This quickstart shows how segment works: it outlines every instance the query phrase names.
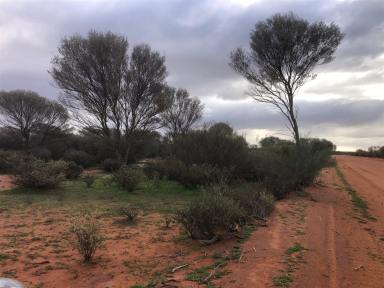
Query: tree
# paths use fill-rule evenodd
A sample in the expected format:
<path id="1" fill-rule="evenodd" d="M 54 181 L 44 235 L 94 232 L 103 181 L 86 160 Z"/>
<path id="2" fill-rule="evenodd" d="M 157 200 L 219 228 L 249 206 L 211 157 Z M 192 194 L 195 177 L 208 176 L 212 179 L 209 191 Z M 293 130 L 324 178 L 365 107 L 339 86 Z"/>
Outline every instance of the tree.
<path id="1" fill-rule="evenodd" d="M 311 23 L 290 13 L 285 15 L 277 14 L 266 20 L 255 25 L 255 29 L 251 32 L 250 45 L 250 52 L 239 48 L 232 52 L 230 65 L 236 71 L 246 78 L 251 84 L 250 95 L 257 101 L 272 104 L 283 114 L 288 121 L 288 126 L 298 146 L 300 142 L 300 137 L 297 116 L 297 110 L 294 104 L 294 98 L 298 90 L 306 81 L 315 77 L 312 73 L 317 64 L 324 64 L 331 61 L 335 52 L 343 37 L 338 26 L 332 23 L 328 25 L 322 22 Z"/>
<path id="2" fill-rule="evenodd" d="M 28 148 L 32 134 L 37 134 L 43 139 L 54 129 L 61 129 L 66 123 L 68 119 L 68 114 L 64 107 L 55 101 L 51 101 L 42 97 L 35 92 L 22 90 L 16 90 L 7 92 L 4 91 L 0 92 L 0 113 L 1 115 L 0 122 L 5 128 L 18 133 L 22 139 L 24 147 Z"/>
<path id="3" fill-rule="evenodd" d="M 108 32 L 102 33 L 90 31 L 88 37 L 76 36 L 63 39 L 58 50 L 58 55 L 52 59 L 52 68 L 50 72 L 57 85 L 64 91 L 62 102 L 70 108 L 75 118 L 82 127 L 107 141 L 116 150 L 116 156 L 121 164 L 127 161 L 130 148 L 131 137 L 137 130 L 152 130 L 160 126 L 160 113 L 164 111 L 166 105 L 165 80 L 167 73 L 165 63 L 165 58 L 158 53 L 152 51 L 148 45 L 139 45 L 134 47 L 130 56 L 128 54 L 128 42 L 125 37 Z"/>
<path id="4" fill-rule="evenodd" d="M 169 103 L 166 110 L 162 114 L 162 123 L 168 134 L 173 138 L 179 135 L 187 133 L 193 126 L 196 122 L 200 120 L 202 116 L 203 106 L 198 98 L 190 98 L 188 91 L 184 89 L 177 89 L 169 87 L 168 89 L 169 97 Z"/>

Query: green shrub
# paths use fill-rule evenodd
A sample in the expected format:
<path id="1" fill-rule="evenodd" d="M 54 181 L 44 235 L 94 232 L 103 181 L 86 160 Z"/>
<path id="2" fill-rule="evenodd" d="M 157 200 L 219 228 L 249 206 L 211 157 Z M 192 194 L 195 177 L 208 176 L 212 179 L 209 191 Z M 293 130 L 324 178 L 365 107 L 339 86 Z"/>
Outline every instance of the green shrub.
<path id="1" fill-rule="evenodd" d="M 66 161 L 74 162 L 79 165 L 86 168 L 91 166 L 95 163 L 94 162 L 91 155 L 84 151 L 72 149 L 71 149 L 67 151 L 66 151 L 63 157 Z"/>
<path id="2" fill-rule="evenodd" d="M 274 196 L 269 192 L 264 189 L 260 184 L 248 183 L 244 183 L 242 184 L 230 189 L 227 189 L 226 195 L 237 201 L 240 206 L 244 209 L 248 217 L 260 219 L 266 219 L 270 214 L 273 210 L 274 206 Z"/>
<path id="3" fill-rule="evenodd" d="M 39 148 L 34 148 L 30 151 L 31 155 L 32 155 L 37 158 L 43 160 L 47 161 L 51 159 L 52 159 L 52 154 L 50 150 L 46 148 L 41 147 Z"/>
<path id="4" fill-rule="evenodd" d="M 87 174 L 83 176 L 82 179 L 86 185 L 88 187 L 86 188 L 91 188 L 91 187 L 93 184 L 95 180 L 95 176 L 88 174 Z"/>
<path id="5" fill-rule="evenodd" d="M 64 161 L 50 161 L 46 162 L 41 160 L 32 160 L 19 165 L 15 177 L 15 183 L 23 187 L 36 188 L 53 188 L 59 185 L 61 181 L 65 179 L 65 172 L 68 166 L 68 163 Z"/>
<path id="6" fill-rule="evenodd" d="M 68 162 L 67 163 L 67 167 L 65 171 L 65 177 L 68 179 L 78 179 L 82 172 L 83 172 L 83 168 L 79 165 L 72 161 Z"/>
<path id="7" fill-rule="evenodd" d="M 219 237 L 223 234 L 236 229 L 237 226 L 242 224 L 245 216 L 245 211 L 240 207 L 236 201 L 220 193 L 207 192 L 195 199 L 183 210 L 179 210 L 176 214 L 176 219 L 187 231 L 193 239 L 211 239 L 215 237 Z"/>
<path id="8" fill-rule="evenodd" d="M 145 175 L 144 174 L 141 170 L 128 167 L 129 166 L 122 166 L 121 168 L 114 173 L 114 178 L 116 182 L 117 182 L 119 186 L 128 191 L 132 191 L 137 187 L 139 183 L 145 179 Z"/>
<path id="9" fill-rule="evenodd" d="M 119 169 L 120 165 L 119 161 L 116 159 L 110 158 L 108 158 L 103 161 L 102 166 L 103 170 L 107 172 L 113 172 Z"/>
<path id="10" fill-rule="evenodd" d="M 36 158 L 29 154 L 17 151 L 10 151 L 0 150 L 0 173 L 9 173 L 13 174 L 17 172 L 17 168 L 19 167 L 23 164 L 27 162 L 29 162 L 33 160 L 36 160 Z"/>
<path id="11" fill-rule="evenodd" d="M 92 259 L 97 249 L 102 245 L 104 241 L 104 237 L 100 234 L 100 225 L 95 218 L 90 215 L 86 215 L 84 216 L 80 216 L 73 219 L 71 224 L 70 231 L 74 234 L 76 239 L 74 243 L 75 248 L 77 249 L 82 256 L 84 262 L 90 262 Z"/>

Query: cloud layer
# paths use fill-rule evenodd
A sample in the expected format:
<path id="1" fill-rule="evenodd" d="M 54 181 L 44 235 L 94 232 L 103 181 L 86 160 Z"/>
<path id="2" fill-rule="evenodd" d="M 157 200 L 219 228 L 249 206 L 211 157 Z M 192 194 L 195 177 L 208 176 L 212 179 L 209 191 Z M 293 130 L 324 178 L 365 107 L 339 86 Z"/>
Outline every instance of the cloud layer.
<path id="1" fill-rule="evenodd" d="M 263 136 L 285 133 L 284 119 L 270 107 L 256 103 L 248 98 L 245 93 L 248 84 L 228 67 L 230 51 L 237 47 L 248 45 L 249 34 L 255 23 L 275 13 L 291 11 L 311 21 L 335 22 L 339 25 L 346 36 L 337 52 L 335 61 L 317 68 L 318 78 L 305 85 L 297 99 L 300 111 L 300 124 L 305 135 L 329 138 L 343 149 L 352 149 L 374 145 L 384 145 L 383 119 L 384 115 L 384 40 L 384 2 L 380 0 L 358 0 L 354 1 L 326 0 L 283 0 L 229 1 L 195 0 L 148 1 L 101 0 L 89 1 L 82 0 L 54 1 L 32 0 L 0 0 L 0 89 L 10 90 L 18 88 L 34 90 L 47 97 L 57 97 L 59 91 L 53 87 L 51 79 L 47 72 L 61 38 L 77 33 L 84 34 L 91 29 L 116 32 L 127 36 L 131 46 L 146 42 L 166 56 L 169 73 L 168 81 L 171 85 L 187 88 L 193 95 L 202 99 L 206 106 L 205 120 L 210 121 L 223 121 L 231 123 L 252 141 Z"/>

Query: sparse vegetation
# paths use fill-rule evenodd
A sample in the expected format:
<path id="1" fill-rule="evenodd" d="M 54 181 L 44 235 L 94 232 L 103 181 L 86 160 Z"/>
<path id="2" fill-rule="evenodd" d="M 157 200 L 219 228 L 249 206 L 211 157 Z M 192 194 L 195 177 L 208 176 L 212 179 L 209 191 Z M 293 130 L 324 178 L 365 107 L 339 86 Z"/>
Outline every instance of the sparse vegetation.
<path id="1" fill-rule="evenodd" d="M 130 192 L 136 189 L 140 182 L 144 181 L 145 180 L 145 176 L 143 172 L 139 169 L 131 168 L 127 166 L 121 166 L 114 174 L 114 178 L 118 184 L 120 186 L 124 189 Z"/>

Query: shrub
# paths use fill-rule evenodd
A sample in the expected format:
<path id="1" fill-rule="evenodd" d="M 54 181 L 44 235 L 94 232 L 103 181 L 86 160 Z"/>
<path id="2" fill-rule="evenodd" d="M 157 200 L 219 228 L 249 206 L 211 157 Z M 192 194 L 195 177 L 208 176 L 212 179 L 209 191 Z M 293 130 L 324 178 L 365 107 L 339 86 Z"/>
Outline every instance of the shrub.
<path id="1" fill-rule="evenodd" d="M 243 184 L 231 189 L 227 189 L 226 195 L 237 201 L 240 206 L 244 209 L 248 217 L 262 219 L 264 220 L 273 211 L 274 205 L 274 196 L 269 192 L 264 189 L 260 184 L 248 183 L 243 183 Z"/>
<path id="2" fill-rule="evenodd" d="M 61 181 L 65 179 L 65 172 L 67 168 L 68 164 L 64 161 L 51 161 L 45 162 L 41 160 L 31 160 L 20 165 L 17 169 L 15 180 L 16 184 L 24 187 L 35 188 L 51 188 L 55 187 L 59 185 Z"/>
<path id="3" fill-rule="evenodd" d="M 95 180 L 95 177 L 93 175 L 87 174 L 83 176 L 82 179 L 86 185 L 88 189 L 89 188 L 93 185 L 93 184 Z"/>
<path id="4" fill-rule="evenodd" d="M 82 166 L 83 167 L 90 167 L 94 162 L 91 155 L 84 151 L 77 150 L 73 149 L 69 149 L 71 150 L 66 151 L 63 157 L 66 161 L 71 161 L 76 163 L 77 164 Z"/>
<path id="5" fill-rule="evenodd" d="M 76 240 L 74 244 L 75 247 L 79 252 L 82 256 L 84 262 L 90 262 L 92 259 L 97 249 L 101 246 L 104 241 L 104 237 L 100 234 L 100 225 L 93 217 L 89 215 L 85 215 L 76 218 L 72 221 L 70 230 L 75 236 Z"/>
<path id="6" fill-rule="evenodd" d="M 132 191 L 137 187 L 140 182 L 144 180 L 145 177 L 142 171 L 138 169 L 131 168 L 127 166 L 122 166 L 121 168 L 114 173 L 114 178 L 118 185 L 128 191 Z"/>
<path id="7" fill-rule="evenodd" d="M 72 161 L 68 162 L 67 163 L 67 167 L 65 171 L 65 177 L 68 179 L 75 179 L 79 178 L 79 177 L 83 171 L 83 168 L 79 165 Z"/>
<path id="8" fill-rule="evenodd" d="M 244 210 L 232 199 L 220 193 L 206 193 L 191 202 L 188 207 L 176 213 L 176 219 L 187 231 L 193 239 L 211 239 L 215 237 L 219 237 L 224 233 L 235 230 L 237 226 L 242 224 L 245 214 Z"/>
<path id="9" fill-rule="evenodd" d="M 46 148 L 42 148 L 42 147 L 40 148 L 35 148 L 30 151 L 33 156 L 39 159 L 41 159 L 47 161 L 51 159 L 52 159 L 52 154 L 50 150 Z"/>
<path id="10" fill-rule="evenodd" d="M 134 207 L 125 207 L 120 209 L 120 213 L 124 216 L 125 216 L 126 220 L 130 222 L 136 220 L 136 219 L 139 214 L 140 210 L 138 208 Z"/>
<path id="11" fill-rule="evenodd" d="M 120 165 L 119 161 L 116 159 L 110 158 L 108 158 L 103 161 L 102 166 L 103 170 L 107 172 L 113 172 L 119 169 Z"/>
<path id="12" fill-rule="evenodd" d="M 37 159 L 31 155 L 22 152 L 16 151 L 8 151 L 0 150 L 0 172 L 3 173 L 16 173 L 18 169 L 17 168 L 21 166 L 23 164 L 30 161 L 35 160 Z"/>

